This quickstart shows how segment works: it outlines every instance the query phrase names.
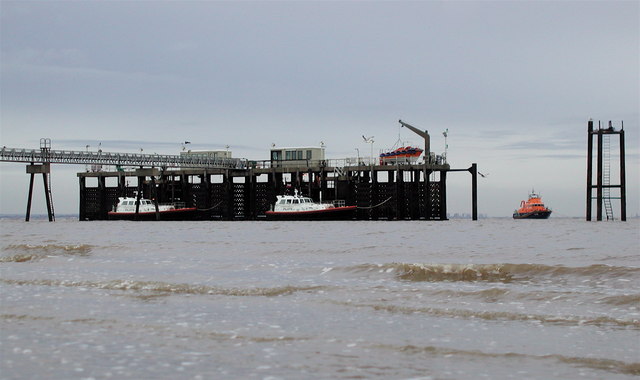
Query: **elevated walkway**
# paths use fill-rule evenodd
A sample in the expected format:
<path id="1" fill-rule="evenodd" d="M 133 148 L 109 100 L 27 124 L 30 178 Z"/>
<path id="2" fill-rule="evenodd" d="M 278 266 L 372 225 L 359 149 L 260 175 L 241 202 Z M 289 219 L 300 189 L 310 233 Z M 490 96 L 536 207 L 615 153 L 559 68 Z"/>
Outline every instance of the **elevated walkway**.
<path id="1" fill-rule="evenodd" d="M 193 168 L 246 169 L 247 161 L 242 159 L 210 157 L 205 155 L 170 155 L 126 153 L 69 151 L 65 150 L 27 149 L 3 147 L 0 152 L 0 162 L 18 162 L 40 164 L 50 163 L 60 164 L 98 165 L 127 166 Z"/>

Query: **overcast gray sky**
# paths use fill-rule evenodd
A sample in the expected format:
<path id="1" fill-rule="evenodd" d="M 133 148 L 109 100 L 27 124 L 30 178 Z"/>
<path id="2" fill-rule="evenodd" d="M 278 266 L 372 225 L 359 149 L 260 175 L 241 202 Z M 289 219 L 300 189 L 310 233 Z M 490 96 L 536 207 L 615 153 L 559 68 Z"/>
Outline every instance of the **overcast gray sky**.
<path id="1" fill-rule="evenodd" d="M 343 158 L 370 151 L 360 135 L 375 136 L 374 151 L 391 147 L 399 138 L 419 145 L 419 138 L 397 124 L 399 118 L 432 133 L 432 150 L 444 151 L 443 131 L 449 128 L 449 160 L 454 168 L 468 168 L 473 161 L 487 177 L 480 180 L 479 213 L 508 217 L 533 186 L 558 216 L 584 216 L 587 119 L 624 121 L 627 141 L 628 215 L 639 213 L 640 10 L 638 1 L 482 1 L 346 2 L 86 1 L 2 1 L 0 11 L 1 72 L 0 93 L 0 144 L 8 147 L 37 148 L 40 137 L 51 137 L 53 149 L 96 150 L 100 142 L 103 151 L 179 153 L 181 141 L 192 141 L 191 149 L 222 149 L 228 144 L 235 157 L 266 160 L 271 143 L 283 146 L 326 144 L 328 158 Z M 25 213 L 28 178 L 23 164 L 0 163 L 0 213 Z M 85 167 L 56 165 L 52 171 L 56 213 L 78 213 L 78 182 L 75 174 Z M 449 212 L 470 212 L 470 175 L 454 172 L 449 177 Z M 35 192 L 34 212 L 46 212 L 43 194 Z"/>

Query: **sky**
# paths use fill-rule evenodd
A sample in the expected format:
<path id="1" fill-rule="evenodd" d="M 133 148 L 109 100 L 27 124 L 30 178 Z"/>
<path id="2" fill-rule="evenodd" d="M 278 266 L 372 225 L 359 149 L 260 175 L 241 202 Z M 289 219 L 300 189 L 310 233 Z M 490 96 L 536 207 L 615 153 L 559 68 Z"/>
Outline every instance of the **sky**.
<path id="1" fill-rule="evenodd" d="M 432 152 L 445 151 L 444 130 L 448 130 L 448 160 L 453 168 L 468 168 L 474 162 L 485 176 L 479 179 L 479 213 L 491 216 L 509 216 L 534 187 L 557 217 L 585 216 L 587 120 L 625 122 L 628 216 L 640 214 L 640 7 L 638 1 L 261 1 L 0 1 L 0 146 L 37 149 L 41 137 L 51 138 L 52 149 L 105 151 L 179 154 L 184 140 L 195 150 L 222 150 L 227 144 L 235 157 L 257 160 L 268 159 L 270 146 L 309 146 L 325 144 L 328 159 L 369 155 L 370 147 L 361 136 L 374 136 L 374 154 L 399 142 L 421 146 L 421 138 L 399 125 L 399 118 L 430 133 Z M 24 214 L 29 180 L 24 164 L 0 163 L 0 214 Z M 56 214 L 78 214 L 78 173 L 85 166 L 55 165 L 52 169 L 52 188 Z M 471 175 L 463 172 L 447 176 L 449 213 L 471 213 Z M 32 213 L 47 213 L 40 181 L 36 182 Z M 618 141 L 612 139 L 612 164 L 617 166 Z M 614 214 L 619 215 L 620 205 L 614 199 Z"/>

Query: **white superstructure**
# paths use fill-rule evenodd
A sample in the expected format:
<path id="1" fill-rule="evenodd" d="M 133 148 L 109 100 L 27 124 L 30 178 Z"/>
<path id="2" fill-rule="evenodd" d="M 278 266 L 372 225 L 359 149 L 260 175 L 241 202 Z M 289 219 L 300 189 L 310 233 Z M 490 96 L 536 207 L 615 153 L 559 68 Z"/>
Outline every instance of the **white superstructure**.
<path id="1" fill-rule="evenodd" d="M 118 197 L 118 204 L 114 208 L 114 212 L 119 213 L 136 213 L 136 198 L 132 197 Z M 139 213 L 154 212 L 156 211 L 154 202 L 148 199 L 140 199 Z M 158 207 L 160 212 L 167 211 L 175 210 L 177 208 L 173 205 L 159 205 Z"/>

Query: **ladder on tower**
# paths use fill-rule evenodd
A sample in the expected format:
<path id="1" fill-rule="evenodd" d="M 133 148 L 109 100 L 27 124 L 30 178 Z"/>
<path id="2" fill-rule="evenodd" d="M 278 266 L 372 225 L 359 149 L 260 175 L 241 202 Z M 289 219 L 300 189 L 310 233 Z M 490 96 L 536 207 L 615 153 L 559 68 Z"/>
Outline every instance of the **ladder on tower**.
<path id="1" fill-rule="evenodd" d="M 611 170 L 610 159 L 610 135 L 604 134 L 603 139 L 603 198 L 607 220 L 614 220 L 613 211 L 611 202 L 610 185 Z"/>
<path id="2" fill-rule="evenodd" d="M 49 173 L 46 177 L 46 190 L 47 194 L 45 194 L 47 201 L 49 221 L 55 221 L 55 214 L 53 201 L 51 183 L 51 174 Z"/>

